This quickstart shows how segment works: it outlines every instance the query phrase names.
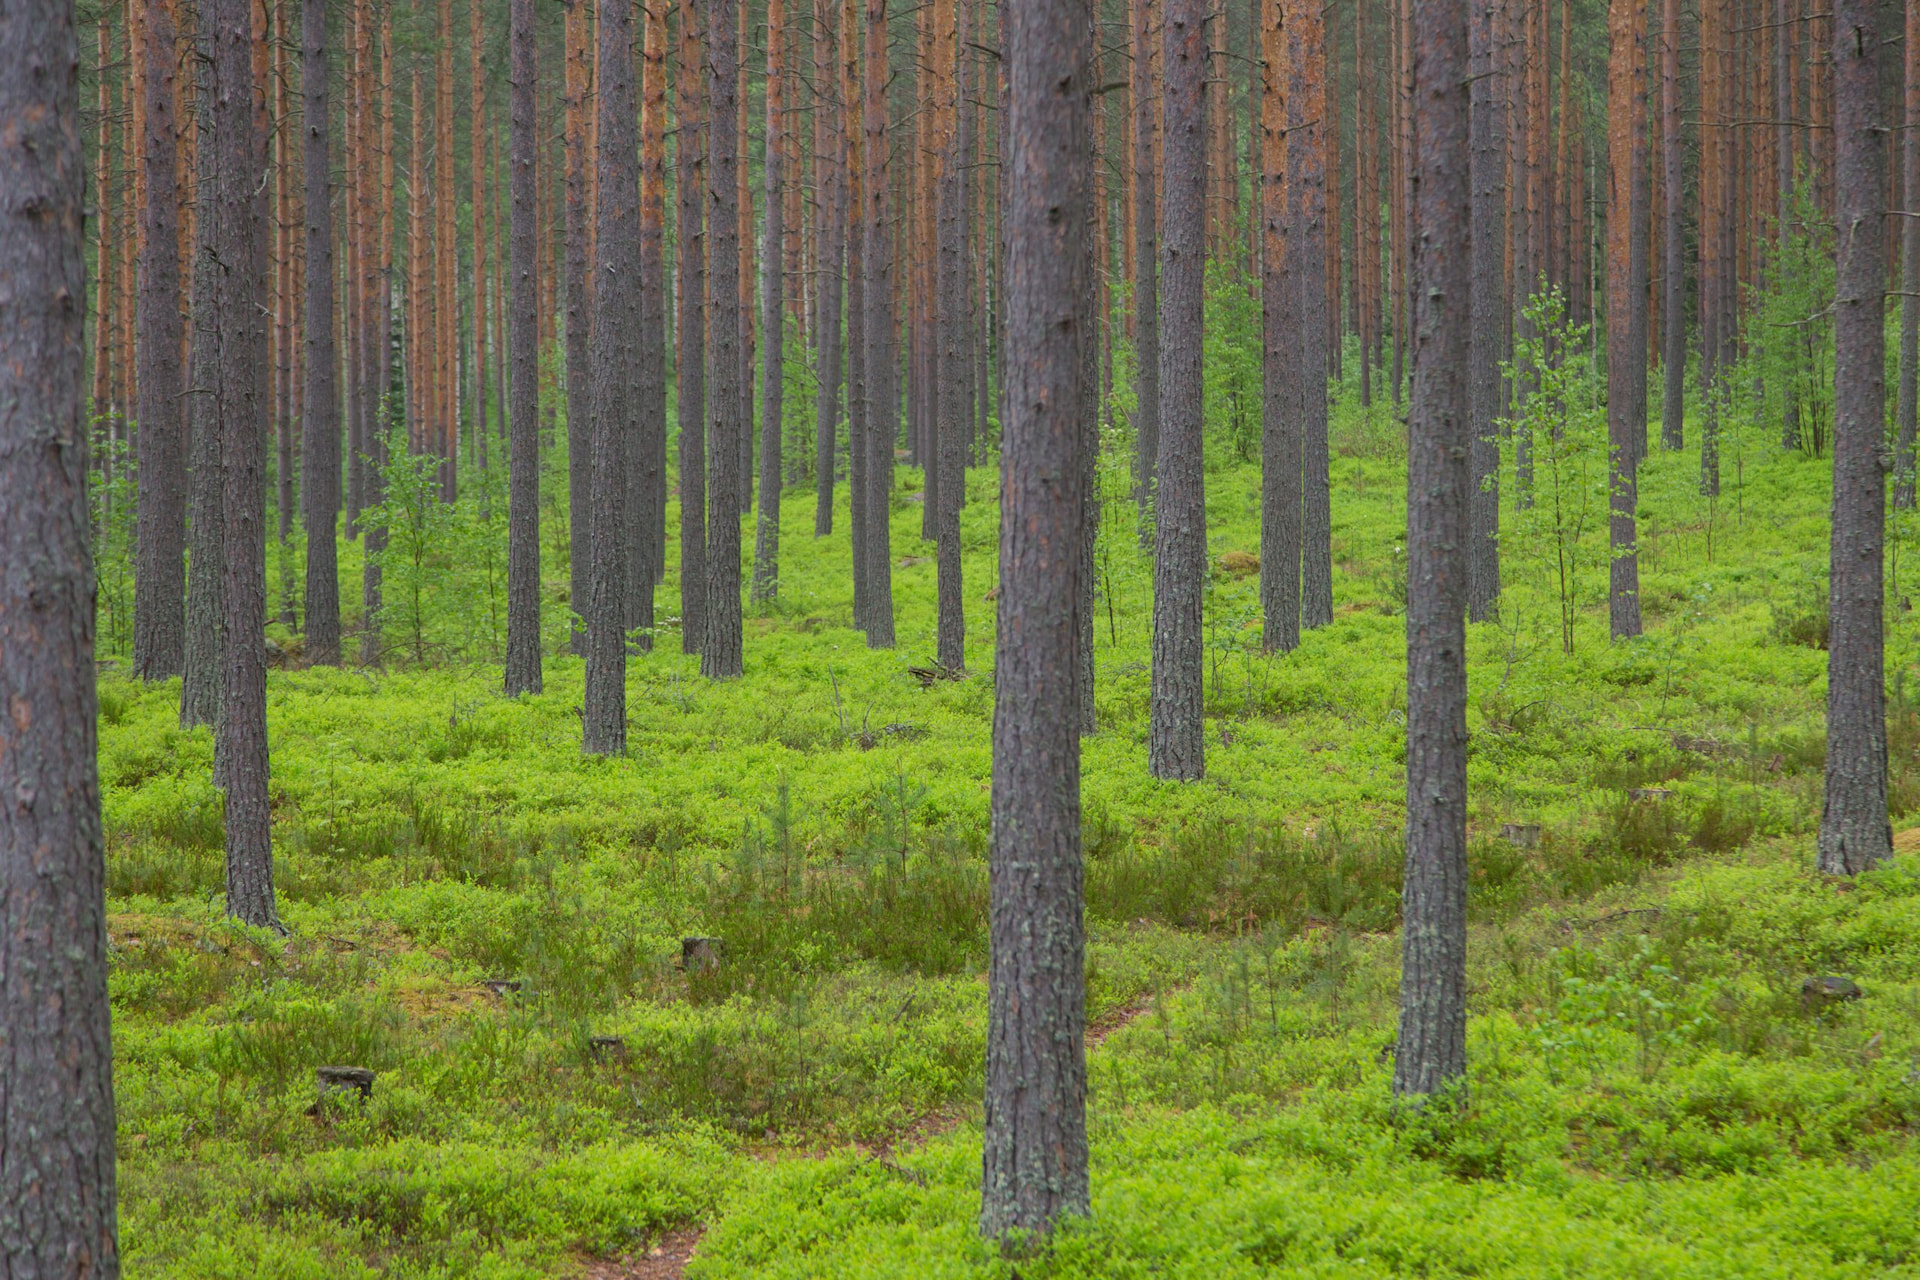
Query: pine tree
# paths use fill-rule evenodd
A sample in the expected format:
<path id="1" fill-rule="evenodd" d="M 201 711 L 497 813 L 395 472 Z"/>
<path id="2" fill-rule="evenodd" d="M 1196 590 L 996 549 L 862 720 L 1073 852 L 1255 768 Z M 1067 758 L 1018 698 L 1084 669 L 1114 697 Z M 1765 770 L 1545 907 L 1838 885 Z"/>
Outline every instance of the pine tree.
<path id="1" fill-rule="evenodd" d="M 508 273 L 512 282 L 507 338 L 511 368 L 509 384 L 502 389 L 509 402 L 508 627 L 504 685 L 507 696 L 540 692 L 543 684 L 540 619 L 538 380 L 538 304 L 536 202 L 536 149 L 537 36 L 534 26 L 534 0 L 511 0 L 509 17 L 511 202 Z"/>
<path id="2" fill-rule="evenodd" d="M 303 105 L 306 291 L 304 325 L 303 461 L 302 468 L 307 546 L 306 592 L 306 654 L 316 665 L 338 665 L 340 658 L 340 613 L 336 545 L 340 490 L 340 450 L 335 341 L 333 223 L 330 195 L 331 127 L 328 86 L 327 17 L 325 0 L 302 0 L 301 77 Z"/>
<path id="3" fill-rule="evenodd" d="M 738 44 L 734 0 L 715 0 L 707 9 L 708 81 L 707 147 L 709 188 L 708 267 L 710 353 L 708 460 L 709 464 L 707 554 L 706 641 L 702 648 L 702 672 L 712 679 L 732 678 L 743 674 L 740 586 L 740 522 L 743 475 L 738 444 L 744 429 L 740 249 L 740 185 Z"/>

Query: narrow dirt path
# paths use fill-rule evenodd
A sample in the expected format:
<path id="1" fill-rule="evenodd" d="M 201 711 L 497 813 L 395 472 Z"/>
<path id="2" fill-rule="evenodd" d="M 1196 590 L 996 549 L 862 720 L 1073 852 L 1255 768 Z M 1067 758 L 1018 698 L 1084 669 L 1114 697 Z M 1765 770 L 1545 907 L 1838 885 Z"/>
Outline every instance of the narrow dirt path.
<path id="1" fill-rule="evenodd" d="M 704 1225 L 695 1225 L 668 1231 L 644 1256 L 594 1260 L 588 1263 L 582 1280 L 681 1280 L 704 1233 Z M 857 1150 L 871 1159 L 890 1163 L 895 1153 L 911 1150 L 953 1130 L 961 1123 L 963 1112 L 949 1108 L 921 1115 L 894 1137 L 875 1144 L 858 1143 L 795 1155 L 788 1158 L 817 1159 L 848 1149 Z M 1161 993 L 1147 992 L 1126 1005 L 1110 1011 L 1087 1026 L 1086 1046 L 1089 1053 L 1098 1049 L 1111 1037 L 1154 1009 Z M 777 1152 L 762 1153 L 761 1159 L 781 1158 Z"/>

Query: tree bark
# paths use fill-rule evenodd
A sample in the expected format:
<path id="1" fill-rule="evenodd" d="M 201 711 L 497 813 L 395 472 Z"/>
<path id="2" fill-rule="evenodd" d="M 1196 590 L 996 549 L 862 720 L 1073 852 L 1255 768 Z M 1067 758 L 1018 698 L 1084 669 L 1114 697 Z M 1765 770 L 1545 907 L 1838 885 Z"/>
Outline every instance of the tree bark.
<path id="1" fill-rule="evenodd" d="M 1260 8 L 1262 64 L 1262 173 L 1261 177 L 1263 350 L 1261 601 L 1265 650 L 1290 653 L 1299 644 L 1302 495 L 1302 438 L 1299 292 L 1294 274 L 1298 253 L 1288 254 L 1293 229 L 1287 180 L 1290 157 L 1287 102 L 1290 66 L 1285 6 L 1275 2 Z"/>
<path id="2" fill-rule="evenodd" d="M 1142 546 L 1151 545 L 1153 497 L 1160 427 L 1159 345 L 1157 167 L 1155 163 L 1155 105 L 1160 94 L 1152 57 L 1157 30 L 1154 0 L 1131 0 L 1133 53 L 1131 67 L 1132 169 L 1135 195 L 1133 224 L 1129 230 L 1133 240 L 1137 276 L 1134 295 L 1136 407 L 1135 428 L 1135 483 Z"/>
<path id="3" fill-rule="evenodd" d="M 594 440 L 591 333 L 593 280 L 590 270 L 590 172 L 588 110 L 593 56 L 586 0 L 565 0 L 565 271 L 566 275 L 565 362 L 569 464 L 570 611 L 576 620 L 570 630 L 573 652 L 584 655 L 586 643 L 585 618 L 589 602 L 591 573 L 592 469 Z"/>
<path id="4" fill-rule="evenodd" d="M 180 282 L 178 153 L 175 77 L 179 59 L 171 0 L 142 0 L 146 13 L 143 89 L 145 105 L 139 141 L 146 197 L 140 210 L 143 232 L 138 268 L 137 317 L 138 476 L 133 661 L 136 675 L 151 682 L 181 673 L 184 656 L 186 445 L 182 407 Z"/>
<path id="5" fill-rule="evenodd" d="M 1089 1211 L 1084 1055 L 1084 958 L 1077 710 L 1060 703 L 1071 696 L 1078 630 L 1084 378 L 1085 213 L 1090 182 L 1090 12 L 1085 0 L 1025 0 L 1008 8 L 1009 135 L 1015 151 L 1008 177 L 1008 348 L 995 683 L 989 1001 L 981 1228 L 989 1238 L 1048 1233 L 1061 1219 Z M 1195 20 L 1189 93 L 1197 110 L 1199 50 Z M 1197 19 L 1192 0 L 1174 0 L 1174 8 Z"/>
<path id="6" fill-rule="evenodd" d="M 538 363 L 537 194 L 535 97 L 538 85 L 534 0 L 512 0 L 509 17 L 510 107 L 510 225 L 508 269 L 512 286 L 507 335 L 511 368 L 506 394 L 509 402 L 508 625 L 504 686 L 507 697 L 542 691 L 539 519 Z"/>
<path id="7" fill-rule="evenodd" d="M 815 537 L 827 536 L 832 530 L 842 373 L 841 327 L 847 216 L 846 183 L 845 107 L 839 93 L 840 60 L 837 27 L 840 12 L 835 0 L 816 0 L 813 69 L 815 84 L 815 110 L 822 115 L 816 127 L 815 182 L 819 189 L 815 305 L 818 371 L 815 454 L 816 486 Z"/>
<path id="8" fill-rule="evenodd" d="M 676 377 L 676 406 L 679 450 L 682 652 L 697 654 L 704 644 L 707 582 L 706 507 L 706 246 L 703 227 L 705 202 L 703 101 L 705 93 L 700 17 L 690 0 L 683 0 L 679 7 L 681 25 L 676 160 L 678 311 Z"/>
<path id="9" fill-rule="evenodd" d="M 1686 358 L 1683 159 L 1681 133 L 1681 104 L 1679 80 L 1680 0 L 1663 0 L 1661 54 L 1662 163 L 1665 204 L 1662 335 L 1664 340 L 1662 445 L 1671 451 L 1684 447 L 1684 394 Z"/>
<path id="10" fill-rule="evenodd" d="M 1884 247 L 1886 131 L 1879 98 L 1880 0 L 1837 0 L 1833 11 L 1834 185 L 1838 216 L 1836 247 L 1833 504 L 1831 530 L 1829 676 L 1824 804 L 1818 839 L 1818 868 L 1827 875 L 1855 875 L 1892 855 L 1888 811 L 1883 638 L 1884 467 Z"/>
<path id="11" fill-rule="evenodd" d="M 8 1059 L 0 1080 L 0 1272 L 12 1276 L 118 1277 L 114 1113 L 107 977 L 103 843 L 98 775 L 93 571 L 87 497 L 87 430 L 83 396 L 87 287 L 83 223 L 86 176 L 81 136 L 74 6 L 64 0 L 21 0 L 0 12 L 0 255 L 7 283 L 0 291 L 0 686 L 7 704 L 0 730 L 0 932 L 0 1038 Z M 164 286 L 170 302 L 178 297 L 177 279 Z"/>
<path id="12" fill-rule="evenodd" d="M 306 588 L 306 655 L 316 666 L 340 664 L 340 613 L 336 542 L 340 489 L 340 451 L 334 306 L 333 228 L 330 195 L 330 117 L 328 89 L 327 15 L 325 0 L 302 0 L 301 79 L 303 109 L 306 291 L 304 325 L 304 385 L 302 405 L 302 475 L 307 545 Z"/>
<path id="13" fill-rule="evenodd" d="M 1466 1064 L 1466 837 L 1467 761 L 1465 640 L 1470 424 L 1469 359 L 1469 121 L 1467 0 L 1422 0 L 1413 13 L 1411 203 L 1412 388 L 1409 420 L 1408 571 L 1407 843 L 1403 896 L 1403 977 L 1393 1090 L 1398 1097 L 1426 1098 L 1464 1079 Z"/>
<path id="14" fill-rule="evenodd" d="M 756 603 L 769 603 L 777 597 L 779 524 L 783 478 L 781 473 L 783 396 L 785 232 L 784 170 L 786 157 L 784 79 L 786 25 L 784 0 L 768 0 L 766 73 L 764 98 L 766 129 L 763 169 L 766 208 L 760 296 L 761 310 L 762 377 L 758 514 L 752 596 Z"/>
<path id="15" fill-rule="evenodd" d="M 1322 131 L 1327 97 L 1325 29 L 1320 4 L 1301 0 L 1289 12 L 1293 28 L 1289 42 L 1293 62 L 1289 98 L 1289 192 L 1293 202 L 1295 231 L 1288 265 L 1299 293 L 1299 403 L 1302 443 L 1302 553 L 1301 626 L 1308 629 L 1329 625 L 1333 617 L 1331 539 L 1330 462 L 1328 442 L 1326 276 L 1326 180 Z"/>
<path id="16" fill-rule="evenodd" d="M 592 354 L 594 410 L 592 489 L 592 549 L 583 706 L 583 749 L 591 754 L 622 755 L 626 745 L 625 691 L 628 571 L 632 549 L 625 540 L 627 505 L 639 496 L 629 492 L 631 437 L 639 411 L 638 333 L 640 318 L 641 269 L 636 81 L 634 63 L 633 0 L 610 0 L 599 7 L 595 225 Z"/>
<path id="17" fill-rule="evenodd" d="M 1905 510 L 1915 506 L 1915 452 L 1916 424 L 1920 419 L 1920 217 L 1899 218 L 1901 239 L 1901 312 L 1895 452 L 1895 505 Z M 1903 123 L 1901 142 L 1904 209 L 1920 212 L 1920 4 L 1909 3 L 1904 6 Z M 1783 143 L 1783 173 L 1791 174 L 1791 142 Z"/>
<path id="18" fill-rule="evenodd" d="M 1203 452 L 1203 381 L 1202 374 L 1204 163 L 1202 88 L 1206 56 L 1200 0 L 1165 0 L 1163 100 L 1165 217 L 1161 235 L 1161 341 L 1160 382 L 1163 417 L 1158 458 L 1157 519 L 1148 768 L 1154 777 L 1191 780 L 1204 774 L 1202 608 L 1207 571 Z"/>
<path id="19" fill-rule="evenodd" d="M 739 442 L 744 427 L 739 209 L 739 82 L 735 0 L 713 0 L 707 9 L 709 115 L 707 119 L 709 222 L 710 413 L 707 562 L 706 641 L 702 649 L 702 672 L 712 679 L 734 678 L 743 673 L 740 585 L 740 529 L 742 472 Z"/>
<path id="20" fill-rule="evenodd" d="M 968 398 L 973 374 L 966 353 L 966 163 L 970 114 L 961 109 L 959 82 L 960 33 L 966 29 L 966 0 L 934 10 L 954 23 L 951 30 L 936 33 L 937 47 L 952 64 L 937 68 L 945 97 L 940 106 L 944 136 L 936 196 L 937 251 L 938 421 L 935 436 L 936 456 L 929 460 L 939 479 L 928 500 L 936 502 L 937 663 L 954 672 L 965 668 L 965 628 L 960 519 L 964 493 Z"/>
<path id="21" fill-rule="evenodd" d="M 1499 423 L 1506 413 L 1501 366 L 1510 303 L 1504 287 L 1506 114 L 1495 15 L 1502 0 L 1472 0 L 1470 39 L 1470 159 L 1472 262 L 1470 293 L 1469 413 L 1471 490 L 1469 495 L 1468 618 L 1482 622 L 1495 616 L 1501 589 L 1499 549 Z"/>
<path id="22" fill-rule="evenodd" d="M 890 523 L 898 401 L 894 379 L 893 249 L 890 220 L 891 187 L 887 166 L 887 115 L 888 49 L 887 0 L 866 0 L 867 44 L 863 86 L 865 241 L 863 256 L 866 353 L 862 368 L 867 387 L 867 639 L 870 648 L 892 648 L 895 642 L 892 592 Z"/>
<path id="23" fill-rule="evenodd" d="M 867 575 L 867 551 L 870 539 L 867 526 L 869 387 L 866 371 L 864 231 L 865 221 L 861 62 L 863 8 L 860 0 L 843 0 L 840 16 L 841 68 L 841 116 L 845 155 L 846 192 L 845 196 L 847 388 L 846 392 L 849 498 L 849 543 L 852 583 L 852 617 L 855 626 L 865 632 L 870 588 Z"/>
<path id="24" fill-rule="evenodd" d="M 223 512 L 221 689 L 216 750 L 216 779 L 225 792 L 227 913 L 251 925 L 279 929 L 272 878 L 265 693 L 265 483 L 267 328 L 262 302 L 267 257 L 266 140 L 257 102 L 251 0 L 202 0 L 200 12 L 209 79 L 208 125 L 200 144 L 211 155 L 210 182 L 203 190 L 203 255 L 212 260 L 209 306 L 212 321 L 209 402 L 221 463 L 220 504 Z"/>
<path id="25" fill-rule="evenodd" d="M 643 74 L 640 89 L 640 189 L 638 361 L 638 406 L 630 453 L 635 463 L 629 475 L 628 512 L 628 627 L 636 630 L 636 648 L 651 651 L 655 618 L 654 589 L 665 569 L 666 359 L 667 285 L 664 248 L 665 205 L 666 15 L 664 0 L 641 4 Z"/>
<path id="26" fill-rule="evenodd" d="M 1637 143 L 1634 133 L 1634 69 L 1641 4 L 1636 0 L 1611 0 L 1608 24 L 1608 145 L 1607 308 L 1608 427 L 1610 471 L 1610 541 L 1609 602 L 1611 635 L 1615 639 L 1631 638 L 1641 632 L 1635 510 L 1637 505 L 1637 451 L 1635 433 L 1644 441 L 1644 425 L 1635 423 L 1635 382 L 1645 388 L 1645 336 L 1635 347 L 1632 314 L 1644 306 L 1644 289 L 1636 292 L 1631 259 L 1638 201 L 1635 196 Z"/>

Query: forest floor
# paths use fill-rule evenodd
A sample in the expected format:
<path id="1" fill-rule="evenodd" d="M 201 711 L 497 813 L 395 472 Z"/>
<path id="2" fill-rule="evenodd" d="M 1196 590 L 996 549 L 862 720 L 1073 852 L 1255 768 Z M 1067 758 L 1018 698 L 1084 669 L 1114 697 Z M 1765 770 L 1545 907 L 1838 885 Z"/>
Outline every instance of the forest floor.
<path id="1" fill-rule="evenodd" d="M 175 727 L 177 687 L 101 678 L 123 1241 L 132 1277 L 670 1276 L 731 1277 L 1920 1276 L 1920 819 L 1896 816 L 1903 856 L 1853 884 L 1811 872 L 1823 750 L 1826 463 L 1762 449 L 1732 465 L 1717 504 L 1698 496 L 1694 454 L 1653 456 L 1641 489 L 1644 639 L 1606 641 L 1603 481 L 1576 567 L 1568 653 L 1549 540 L 1525 530 L 1509 541 L 1503 617 L 1470 628 L 1472 1080 L 1464 1108 L 1421 1118 L 1390 1108 L 1404 719 L 1404 475 L 1390 429 L 1340 421 L 1333 472 L 1336 619 L 1284 657 L 1257 650 L 1258 474 L 1232 455 L 1209 459 L 1208 780 L 1162 784 L 1145 771 L 1151 578 L 1124 499 L 1108 504 L 1095 657 L 1100 727 L 1084 748 L 1093 1213 L 1042 1259 L 1010 1264 L 975 1239 L 983 1030 L 996 478 L 973 472 L 965 518 L 969 678 L 923 686 L 905 670 L 932 658 L 934 577 L 906 470 L 893 512 L 900 648 L 874 653 L 850 627 L 845 537 L 811 538 L 811 495 L 788 495 L 779 606 L 748 618 L 745 680 L 706 684 L 669 623 L 629 669 L 630 756 L 581 757 L 578 660 L 550 656 L 545 694 L 509 702 L 485 661 L 373 671 L 275 670 L 268 685 L 278 884 L 287 939 L 250 932 L 222 918 L 222 837 L 208 735 Z M 1895 814 L 1920 808 L 1920 695 L 1903 566 L 1889 617 L 1890 727 Z M 340 1063 L 378 1072 L 371 1100 L 318 1096 L 315 1068 Z M 1803 996 L 1808 977 L 1857 983 L 1858 1000 Z M 682 964 L 684 938 L 719 939 L 718 962 Z M 563 600 L 549 592 L 550 655 L 561 646 Z"/>

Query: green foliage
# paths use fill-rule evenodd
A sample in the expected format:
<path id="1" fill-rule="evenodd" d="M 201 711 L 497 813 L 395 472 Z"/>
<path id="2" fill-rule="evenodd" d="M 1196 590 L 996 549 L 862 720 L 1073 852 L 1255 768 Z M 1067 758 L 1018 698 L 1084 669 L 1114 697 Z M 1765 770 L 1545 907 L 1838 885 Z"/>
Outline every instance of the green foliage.
<path id="1" fill-rule="evenodd" d="M 1205 291 L 1203 337 L 1203 389 L 1209 470 L 1216 470 L 1234 463 L 1256 463 L 1260 457 L 1263 417 L 1263 323 L 1260 302 L 1246 275 L 1231 264 L 1209 263 Z"/>
<path id="2" fill-rule="evenodd" d="M 1835 264 L 1832 223 L 1821 210 L 1811 181 L 1803 176 L 1793 192 L 1785 233 L 1764 238 L 1765 264 L 1756 284 L 1750 285 L 1747 351 L 1724 373 L 1725 388 L 1739 399 L 1729 421 L 1779 428 L 1768 434 L 1793 441 L 1808 456 L 1824 456 L 1833 434 L 1833 319 Z"/>

